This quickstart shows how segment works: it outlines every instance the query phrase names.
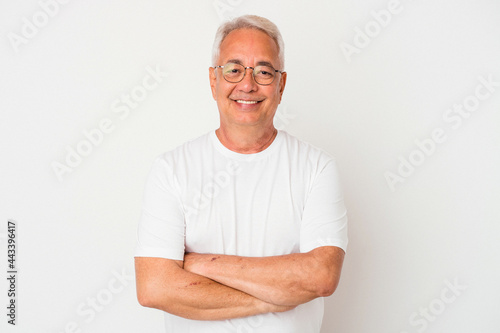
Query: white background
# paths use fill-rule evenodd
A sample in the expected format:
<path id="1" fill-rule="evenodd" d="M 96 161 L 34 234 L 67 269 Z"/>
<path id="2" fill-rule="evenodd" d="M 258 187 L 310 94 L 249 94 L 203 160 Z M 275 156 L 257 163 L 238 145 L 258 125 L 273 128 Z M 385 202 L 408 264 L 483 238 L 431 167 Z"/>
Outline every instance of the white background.
<path id="1" fill-rule="evenodd" d="M 0 140 L 1 148 L 0 199 L 1 269 L 6 272 L 6 230 L 8 218 L 18 221 L 18 326 L 7 325 L 7 280 L 0 279 L 1 332 L 163 332 L 162 312 L 138 306 L 133 278 L 133 259 L 144 181 L 155 156 L 218 127 L 218 112 L 209 90 L 208 77 L 213 37 L 222 18 L 251 13 L 268 17 L 278 25 L 285 40 L 288 81 L 276 126 L 335 155 L 340 168 L 350 223 L 350 242 L 339 289 L 326 302 L 322 333 L 498 332 L 500 305 L 500 204 L 500 86 L 455 128 L 442 117 L 449 109 L 475 94 L 481 76 L 500 83 L 500 2 L 492 0 L 402 0 L 391 20 L 348 60 L 340 49 L 343 42 L 355 46 L 356 29 L 376 28 L 371 12 L 387 9 L 389 1 L 274 1 L 220 0 L 225 6 L 217 12 L 213 1 L 74 1 L 59 5 L 58 11 L 44 23 L 41 5 L 35 0 L 16 2 L 0 0 Z M 58 180 L 52 163 L 65 163 L 68 145 L 74 149 L 85 139 L 83 132 L 93 130 L 106 117 L 115 128 L 71 171 Z M 112 111 L 112 103 L 141 84 L 149 66 L 169 74 L 126 118 Z M 398 173 L 399 158 L 419 157 L 415 140 L 425 141 L 437 127 L 443 130 L 446 137 L 419 165 L 391 189 L 385 177 L 386 172 Z M 22 38 L 23 17 L 32 22 L 35 14 L 41 27 L 16 47 L 11 41 L 13 33 Z M 468 287 L 453 293 L 447 283 Z M 428 319 L 419 313 L 430 307 Z M 125 275 L 120 283 L 116 275 Z"/>

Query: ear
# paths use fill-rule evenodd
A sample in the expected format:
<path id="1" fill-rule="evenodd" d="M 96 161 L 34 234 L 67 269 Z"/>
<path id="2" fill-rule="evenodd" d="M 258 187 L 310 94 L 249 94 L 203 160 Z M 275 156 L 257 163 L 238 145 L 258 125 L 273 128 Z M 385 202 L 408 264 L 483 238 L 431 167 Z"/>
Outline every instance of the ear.
<path id="1" fill-rule="evenodd" d="M 216 100 L 216 87 L 217 79 L 215 70 L 213 67 L 209 67 L 209 75 L 210 85 L 212 93 L 214 100 Z"/>
<path id="2" fill-rule="evenodd" d="M 279 88 L 280 102 L 285 88 L 287 76 L 287 74 L 288 73 L 284 72 L 282 73 L 281 74 L 280 83 Z"/>

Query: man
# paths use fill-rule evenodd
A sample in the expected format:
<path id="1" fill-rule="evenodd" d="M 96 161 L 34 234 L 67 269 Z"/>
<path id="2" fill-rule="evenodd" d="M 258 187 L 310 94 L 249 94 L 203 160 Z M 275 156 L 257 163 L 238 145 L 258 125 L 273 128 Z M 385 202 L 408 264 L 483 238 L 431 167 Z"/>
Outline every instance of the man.
<path id="1" fill-rule="evenodd" d="M 273 119 L 285 87 L 287 75 L 284 71 L 284 46 L 278 28 L 268 20 L 257 16 L 242 16 L 224 24 L 218 30 L 214 44 L 213 67 L 209 68 L 210 86 L 220 114 L 221 127 L 156 158 L 146 185 L 142 217 L 139 226 L 136 259 L 137 294 L 140 305 L 164 310 L 166 332 L 265 332 L 308 333 L 319 332 L 323 315 L 323 297 L 331 295 L 338 285 L 347 241 L 347 218 L 334 159 L 322 151 L 274 128 Z"/>

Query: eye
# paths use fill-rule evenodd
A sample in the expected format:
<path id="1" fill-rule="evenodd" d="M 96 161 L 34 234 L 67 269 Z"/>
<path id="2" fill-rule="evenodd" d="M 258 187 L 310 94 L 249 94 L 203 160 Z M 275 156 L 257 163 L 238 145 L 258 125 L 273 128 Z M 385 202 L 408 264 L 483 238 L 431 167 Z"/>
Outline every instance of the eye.
<path id="1" fill-rule="evenodd" d="M 255 73 L 258 76 L 262 78 L 272 78 L 274 75 L 274 69 L 270 68 L 272 67 L 264 66 L 257 66 Z"/>
<path id="2" fill-rule="evenodd" d="M 224 75 L 230 77 L 236 77 L 240 75 L 244 72 L 244 68 L 241 65 L 232 63 L 229 63 L 224 66 L 223 71 Z"/>

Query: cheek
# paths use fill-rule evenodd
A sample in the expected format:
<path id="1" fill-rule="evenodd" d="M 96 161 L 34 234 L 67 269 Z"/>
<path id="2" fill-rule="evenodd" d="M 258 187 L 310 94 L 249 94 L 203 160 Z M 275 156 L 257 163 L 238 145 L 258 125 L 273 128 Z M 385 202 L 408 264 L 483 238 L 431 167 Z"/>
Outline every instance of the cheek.
<path id="1" fill-rule="evenodd" d="M 275 103 L 279 103 L 280 99 L 279 87 L 273 87 L 273 88 L 269 90 L 268 95 L 272 101 L 273 105 Z"/>
<path id="2" fill-rule="evenodd" d="M 226 82 L 221 82 L 219 81 L 216 86 L 216 95 L 221 98 L 226 98 L 230 95 L 231 91 L 231 87 L 227 86 L 228 85 L 224 83 Z"/>

